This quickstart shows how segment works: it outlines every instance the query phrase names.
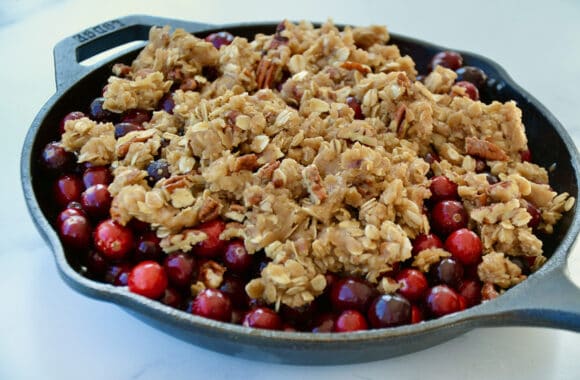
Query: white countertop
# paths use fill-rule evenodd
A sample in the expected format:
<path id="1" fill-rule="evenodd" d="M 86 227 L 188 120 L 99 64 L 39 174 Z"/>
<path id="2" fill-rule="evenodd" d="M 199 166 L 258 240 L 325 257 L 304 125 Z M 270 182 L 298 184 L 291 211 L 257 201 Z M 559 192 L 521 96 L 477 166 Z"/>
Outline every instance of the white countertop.
<path id="1" fill-rule="evenodd" d="M 147 14 L 216 23 L 293 19 L 324 20 L 331 16 L 337 23 L 364 24 L 386 24 L 391 31 L 463 50 L 470 50 L 493 59 L 504 67 L 516 81 L 529 91 L 554 113 L 578 143 L 580 139 L 579 94 L 577 89 L 580 84 L 580 2 L 571 0 L 514 2 L 495 1 L 477 2 L 459 1 L 335 1 L 326 3 L 310 1 L 277 2 L 271 1 L 248 1 L 230 2 L 214 0 L 114 1 L 85 2 L 75 1 L 24 0 L 3 2 L 0 10 L 1 84 L 0 118 L 3 135 L 0 141 L 0 151 L 4 152 L 0 178 L 1 190 L 0 288 L 4 296 L 0 312 L 0 379 L 260 379 L 450 379 L 577 379 L 580 373 L 580 334 L 540 328 L 499 328 L 477 329 L 437 347 L 398 358 L 356 365 L 311 367 L 268 364 L 224 356 L 183 342 L 146 325 L 115 305 L 90 299 L 69 288 L 58 275 L 50 251 L 34 227 L 26 210 L 19 181 L 19 157 L 25 133 L 38 110 L 55 91 L 52 48 L 59 40 L 96 24 L 128 14 Z"/>

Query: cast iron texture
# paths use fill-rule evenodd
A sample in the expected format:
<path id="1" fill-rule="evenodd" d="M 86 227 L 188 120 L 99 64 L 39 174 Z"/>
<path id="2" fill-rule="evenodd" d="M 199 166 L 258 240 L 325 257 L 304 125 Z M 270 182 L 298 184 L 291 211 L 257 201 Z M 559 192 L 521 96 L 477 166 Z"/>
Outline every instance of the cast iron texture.
<path id="1" fill-rule="evenodd" d="M 52 249 L 59 272 L 71 287 L 89 296 L 118 304 L 144 321 L 181 339 L 206 348 L 239 357 L 281 363 L 322 364 L 342 364 L 377 360 L 417 351 L 440 343 L 476 327 L 518 325 L 553 327 L 580 331 L 580 291 L 568 277 L 567 259 L 580 227 L 579 216 L 575 209 L 565 215 L 558 225 L 554 234 L 544 240 L 545 252 L 552 256 L 541 269 L 500 297 L 462 312 L 414 325 L 344 334 L 291 333 L 253 329 L 197 317 L 131 293 L 127 289 L 93 281 L 78 273 L 79 264 L 75 257 L 64 250 L 53 227 L 47 218 L 55 214 L 48 190 L 50 181 L 37 161 L 42 149 L 49 141 L 58 139 L 58 122 L 70 110 L 84 110 L 105 84 L 113 62 L 130 63 L 141 47 L 134 47 L 88 68 L 77 63 L 100 52 L 130 41 L 145 41 L 151 26 L 172 25 L 203 36 L 215 31 L 227 30 L 235 35 L 253 38 L 256 33 L 273 33 L 277 23 L 242 24 L 217 26 L 146 16 L 129 16 L 88 29 L 59 43 L 54 49 L 57 91 L 41 109 L 31 126 L 24 144 L 21 163 L 21 178 L 28 209 L 39 231 Z M 480 94 L 484 103 L 494 99 L 502 101 L 515 100 L 521 109 L 535 160 L 545 167 L 555 164 L 555 170 L 550 174 L 552 186 L 559 192 L 566 191 L 578 199 L 579 177 L 579 158 L 577 149 L 567 132 L 551 113 L 529 94 L 513 82 L 502 68 L 488 59 L 471 53 L 462 52 L 466 64 L 481 67 L 489 77 L 488 88 Z M 431 56 L 445 48 L 394 34 L 390 42 L 398 45 L 403 53 L 414 57 L 419 71 L 424 73 Z"/>

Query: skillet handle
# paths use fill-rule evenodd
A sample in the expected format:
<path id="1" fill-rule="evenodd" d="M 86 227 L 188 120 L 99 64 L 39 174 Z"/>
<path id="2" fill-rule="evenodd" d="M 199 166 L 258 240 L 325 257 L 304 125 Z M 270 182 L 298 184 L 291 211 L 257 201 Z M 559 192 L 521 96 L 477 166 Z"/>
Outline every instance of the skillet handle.
<path id="1" fill-rule="evenodd" d="M 81 62 L 100 53 L 133 41 L 147 41 L 150 27 L 170 25 L 174 28 L 182 28 L 191 33 L 216 27 L 208 24 L 142 15 L 131 15 L 102 23 L 84 30 L 59 42 L 54 49 L 55 76 L 57 89 L 59 92 L 79 80 L 91 71 L 93 66 L 82 65 Z M 127 51 L 115 53 L 116 57 Z"/>
<path id="2" fill-rule="evenodd" d="M 493 313 L 483 316 L 486 325 L 503 326 L 501 325 L 550 327 L 580 332 L 580 288 L 571 279 L 565 262 L 539 277 L 531 277 L 507 293 L 493 301 L 495 305 L 490 304 Z"/>

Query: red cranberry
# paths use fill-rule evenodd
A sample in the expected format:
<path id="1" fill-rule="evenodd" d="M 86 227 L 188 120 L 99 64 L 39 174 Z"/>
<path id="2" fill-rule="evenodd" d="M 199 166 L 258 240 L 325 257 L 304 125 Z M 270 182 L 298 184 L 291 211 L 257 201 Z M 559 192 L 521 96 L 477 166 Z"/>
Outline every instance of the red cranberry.
<path id="1" fill-rule="evenodd" d="M 412 247 L 412 254 L 415 255 L 422 251 L 426 249 L 437 248 L 443 248 L 443 244 L 441 240 L 435 235 L 430 233 L 431 234 L 423 234 L 419 235 L 413 240 Z"/>
<path id="2" fill-rule="evenodd" d="M 527 150 L 520 151 L 520 158 L 522 162 L 531 162 L 532 160 L 532 154 L 530 150 L 529 149 L 525 149 Z"/>
<path id="3" fill-rule="evenodd" d="M 86 189 L 81 196 L 81 204 L 83 208 L 88 214 L 91 217 L 95 219 L 101 219 L 107 217 L 109 214 L 112 198 L 106 186 L 101 184 L 97 184 Z"/>
<path id="4" fill-rule="evenodd" d="M 67 247 L 75 249 L 85 249 L 89 247 L 91 235 L 91 227 L 86 217 L 78 215 L 74 215 L 65 219 L 60 225 L 59 234 L 64 245 Z"/>
<path id="5" fill-rule="evenodd" d="M 220 291 L 215 289 L 203 289 L 194 300 L 192 305 L 191 312 L 196 315 L 219 321 L 228 322 L 231 320 L 232 312 L 232 308 L 231 303 L 228 297 Z"/>
<path id="6" fill-rule="evenodd" d="M 56 225 L 60 227 L 61 224 L 67 219 L 72 216 L 79 216 L 86 217 L 86 215 L 82 209 L 72 208 L 74 207 L 69 207 L 67 208 L 58 214 L 56 221 Z"/>
<path id="7" fill-rule="evenodd" d="M 98 122 L 105 122 L 111 120 L 114 115 L 113 113 L 103 108 L 103 105 L 105 100 L 102 96 L 93 100 L 90 105 L 90 110 L 89 114 L 92 119 Z"/>
<path id="8" fill-rule="evenodd" d="M 457 188 L 458 188 L 457 184 L 456 184 L 446 177 L 444 176 L 436 176 L 431 179 L 430 190 L 432 194 L 431 199 L 434 203 L 443 200 L 453 200 L 458 198 Z"/>
<path id="9" fill-rule="evenodd" d="M 330 296 L 331 303 L 335 310 L 339 311 L 348 310 L 350 309 L 365 312 L 370 303 L 377 294 L 377 290 L 364 280 L 356 278 L 344 278 L 332 285 Z"/>
<path id="10" fill-rule="evenodd" d="M 460 301 L 457 293 L 446 285 L 439 285 L 430 289 L 430 290 L 427 296 L 427 305 L 432 315 L 438 317 L 459 311 L 461 307 Z"/>
<path id="11" fill-rule="evenodd" d="M 274 311 L 268 308 L 261 307 L 252 310 L 247 313 L 242 323 L 244 326 L 272 330 L 280 330 L 282 327 L 282 320 L 278 314 Z"/>
<path id="12" fill-rule="evenodd" d="M 458 291 L 461 296 L 465 299 L 466 305 L 468 308 L 481 303 L 481 296 L 482 286 L 480 281 L 468 279 L 463 281 L 459 287 Z"/>
<path id="13" fill-rule="evenodd" d="M 222 283 L 219 289 L 221 291 L 228 296 L 232 303 L 234 307 L 238 308 L 243 309 L 247 308 L 249 304 L 249 298 L 245 290 L 245 281 L 239 277 L 226 273 L 224 276 Z"/>
<path id="14" fill-rule="evenodd" d="M 136 242 L 133 259 L 137 262 L 148 260 L 158 261 L 162 258 L 163 254 L 163 250 L 160 246 L 160 240 L 153 231 L 146 231 L 138 237 Z"/>
<path id="15" fill-rule="evenodd" d="M 94 242 L 97 249 L 109 260 L 120 260 L 126 257 L 133 247 L 133 235 L 130 229 L 119 224 L 111 219 L 109 219 L 100 223 L 95 230 L 94 237 Z"/>
<path id="16" fill-rule="evenodd" d="M 85 113 L 78 111 L 73 111 L 63 117 L 63 119 L 61 120 L 59 128 L 60 134 L 63 134 L 65 131 L 65 126 L 67 121 L 72 120 L 77 120 L 82 118 L 85 117 Z"/>
<path id="17" fill-rule="evenodd" d="M 212 43 L 216 49 L 220 49 L 221 46 L 225 46 L 229 45 L 233 41 L 234 37 L 233 35 L 225 31 L 220 31 L 222 32 L 213 33 L 205 37 L 205 41 Z"/>
<path id="18" fill-rule="evenodd" d="M 461 228 L 451 233 L 445 242 L 445 249 L 451 253 L 458 261 L 465 265 L 469 265 L 474 264 L 480 261 L 482 252 L 482 242 L 478 235 L 471 231 L 465 228 Z"/>
<path id="19" fill-rule="evenodd" d="M 418 306 L 414 305 L 412 305 L 411 308 L 411 324 L 415 324 L 420 322 L 424 320 L 423 311 Z"/>
<path id="20" fill-rule="evenodd" d="M 528 227 L 535 229 L 538 227 L 542 219 L 540 210 L 531 203 L 528 203 L 526 207 L 526 211 L 530 214 L 531 218 L 529 222 L 528 223 Z"/>
<path id="21" fill-rule="evenodd" d="M 344 310 L 338 317 L 334 325 L 334 332 L 350 332 L 368 329 L 368 324 L 364 315 L 358 311 L 354 310 Z"/>
<path id="22" fill-rule="evenodd" d="M 239 274 L 242 274 L 246 272 L 251 268 L 252 262 L 252 255 L 248 254 L 247 250 L 245 248 L 243 241 L 239 240 L 234 240 L 229 242 L 224 252 L 223 261 L 227 269 Z"/>
<path id="23" fill-rule="evenodd" d="M 391 327 L 411 323 L 411 305 L 408 300 L 401 296 L 396 294 L 385 294 L 377 297 L 373 302 L 369 308 L 367 314 L 370 325 L 374 328 L 378 328 Z"/>
<path id="24" fill-rule="evenodd" d="M 194 251 L 197 256 L 208 258 L 215 258 L 221 253 L 224 247 L 225 243 L 224 241 L 220 240 L 219 236 L 225 229 L 225 224 L 223 221 L 216 219 L 199 225 L 197 229 L 206 234 L 207 236 L 206 240 L 199 243 L 194 247 Z"/>
<path id="25" fill-rule="evenodd" d="M 454 258 L 451 257 L 442 259 L 437 265 L 432 268 L 434 272 L 432 277 L 435 282 L 445 284 L 454 288 L 457 288 L 461 281 L 463 277 L 464 273 L 464 269 L 462 265 Z"/>
<path id="26" fill-rule="evenodd" d="M 311 331 L 314 333 L 331 333 L 334 329 L 335 320 L 335 316 L 331 313 L 324 313 L 317 316 L 313 322 L 313 326 Z"/>
<path id="27" fill-rule="evenodd" d="M 135 266 L 131 271 L 128 278 L 128 285 L 130 291 L 152 299 L 160 298 L 166 291 L 168 284 L 167 277 L 162 267 L 159 263 L 152 261 L 143 261 Z"/>
<path id="28" fill-rule="evenodd" d="M 300 307 L 290 307 L 286 305 L 282 304 L 279 312 L 284 321 L 289 323 L 300 328 L 304 327 L 312 321 L 314 316 L 317 312 L 319 303 L 318 299 L 308 304 L 304 305 Z"/>
<path id="29" fill-rule="evenodd" d="M 164 304 L 174 308 L 179 309 L 182 307 L 183 302 L 183 298 L 180 292 L 173 288 L 169 287 L 167 287 L 160 301 Z"/>
<path id="30" fill-rule="evenodd" d="M 148 231 L 150 231 L 150 225 L 147 223 L 137 219 L 134 218 L 129 221 L 127 225 L 129 228 L 137 233 L 144 233 Z"/>
<path id="31" fill-rule="evenodd" d="M 70 170 L 73 166 L 75 162 L 75 155 L 71 152 L 67 152 L 62 145 L 57 142 L 49 142 L 45 147 L 42 152 L 41 157 L 41 161 L 44 166 L 48 169 L 52 171 L 58 172 L 62 172 Z"/>
<path id="32" fill-rule="evenodd" d="M 455 85 L 464 88 L 466 96 L 475 101 L 479 100 L 479 91 L 475 85 L 473 83 L 465 81 L 460 81 L 455 83 Z"/>
<path id="33" fill-rule="evenodd" d="M 126 111 L 121 117 L 121 122 L 133 124 L 137 125 L 141 125 L 146 122 L 149 122 L 152 116 L 150 111 L 138 109 L 132 109 Z"/>
<path id="34" fill-rule="evenodd" d="M 445 200 L 436 203 L 431 212 L 432 220 L 432 225 L 435 231 L 442 235 L 447 235 L 456 230 L 466 227 L 468 220 L 467 212 L 460 201 Z"/>
<path id="35" fill-rule="evenodd" d="M 80 201 L 81 194 L 84 189 L 82 181 L 78 176 L 74 175 L 65 175 L 58 178 L 54 185 L 54 194 L 56 202 L 59 206 L 63 208 L 67 206 L 69 202 L 76 201 Z"/>
<path id="36" fill-rule="evenodd" d="M 128 263 L 124 262 L 116 265 L 111 265 L 107 270 L 105 276 L 105 280 L 106 282 L 116 286 L 128 286 L 128 281 L 129 275 L 133 267 Z"/>
<path id="37" fill-rule="evenodd" d="M 457 75 L 457 81 L 465 81 L 469 82 L 473 84 L 478 88 L 482 88 L 485 84 L 487 80 L 487 76 L 484 71 L 479 68 L 471 66 L 464 66 L 456 70 Z"/>
<path id="38" fill-rule="evenodd" d="M 168 277 L 169 282 L 174 286 L 180 288 L 184 288 L 190 285 L 195 272 L 196 266 L 195 260 L 190 254 L 182 252 L 174 252 L 167 256 L 164 261 L 164 267 Z"/>
<path id="39" fill-rule="evenodd" d="M 421 299 L 424 295 L 428 288 L 428 281 L 423 273 L 415 269 L 403 269 L 396 277 L 397 282 L 401 285 L 398 292 L 407 299 L 411 301 L 415 301 Z"/>
<path id="40" fill-rule="evenodd" d="M 434 55 L 431 61 L 430 65 L 430 69 L 434 69 L 438 65 L 452 70 L 456 70 L 460 68 L 463 64 L 463 57 L 459 53 L 452 51 L 443 51 Z"/>
<path id="41" fill-rule="evenodd" d="M 83 174 L 83 182 L 86 188 L 99 184 L 107 186 L 113 181 L 113 177 L 108 167 L 100 166 L 90 167 L 85 170 Z"/>
<path id="42" fill-rule="evenodd" d="M 355 119 L 360 120 L 364 119 L 364 116 L 362 112 L 361 106 L 358 100 L 354 97 L 350 96 L 351 97 L 347 97 L 346 102 L 347 105 L 353 110 L 355 114 L 354 117 Z"/>
<path id="43" fill-rule="evenodd" d="M 149 164 L 146 170 L 148 175 L 147 180 L 150 186 L 154 186 L 156 182 L 164 178 L 169 178 L 170 176 L 169 166 L 168 162 L 164 159 L 158 159 L 160 160 L 153 161 Z"/>
<path id="44" fill-rule="evenodd" d="M 143 130 L 144 128 L 140 124 L 136 124 L 125 122 L 121 122 L 116 124 L 115 125 L 115 130 L 114 135 L 116 139 L 117 139 L 124 136 L 130 132 Z"/>
<path id="45" fill-rule="evenodd" d="M 465 310 L 467 306 L 467 302 L 464 297 L 460 294 L 458 294 L 457 297 L 458 297 L 459 305 L 459 311 Z"/>

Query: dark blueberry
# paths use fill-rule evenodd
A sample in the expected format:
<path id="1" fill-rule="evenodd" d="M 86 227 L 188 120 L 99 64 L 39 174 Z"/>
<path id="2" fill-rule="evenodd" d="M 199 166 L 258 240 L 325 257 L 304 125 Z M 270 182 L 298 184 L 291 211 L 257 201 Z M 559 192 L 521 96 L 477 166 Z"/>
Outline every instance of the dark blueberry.
<path id="1" fill-rule="evenodd" d="M 169 169 L 169 165 L 167 161 L 163 159 L 158 159 L 160 160 L 153 161 L 148 165 L 147 170 L 148 175 L 147 180 L 150 186 L 154 186 L 156 182 L 164 178 L 169 178 L 170 174 Z"/>
<path id="2" fill-rule="evenodd" d="M 71 169 L 75 162 L 75 155 L 71 152 L 66 151 L 60 143 L 56 142 L 49 142 L 45 147 L 42 152 L 41 159 L 42 164 L 48 169 L 55 172 L 63 172 Z"/>
<path id="3" fill-rule="evenodd" d="M 470 82 L 480 89 L 484 86 L 487 80 L 487 76 L 484 71 L 479 68 L 471 66 L 465 66 L 455 70 L 458 76 L 456 81 L 465 81 Z"/>
<path id="4" fill-rule="evenodd" d="M 368 319 L 372 327 L 377 328 L 391 327 L 411 323 L 411 305 L 409 301 L 400 295 L 385 294 L 377 297 L 370 306 L 367 313 Z"/>
<path id="5" fill-rule="evenodd" d="M 104 98 L 100 97 L 93 100 L 90 105 L 90 112 L 89 112 L 91 119 L 100 122 L 110 121 L 114 115 L 113 113 L 103 108 Z"/>
<path id="6" fill-rule="evenodd" d="M 115 138 L 117 139 L 121 137 L 126 135 L 127 133 L 145 129 L 140 125 L 126 122 L 123 122 L 115 124 Z"/>
<path id="7" fill-rule="evenodd" d="M 434 270 L 433 277 L 436 283 L 440 283 L 445 284 L 454 288 L 458 287 L 463 277 L 464 273 L 464 269 L 461 263 L 460 263 L 452 257 L 442 259 L 438 265 L 434 266 Z"/>

